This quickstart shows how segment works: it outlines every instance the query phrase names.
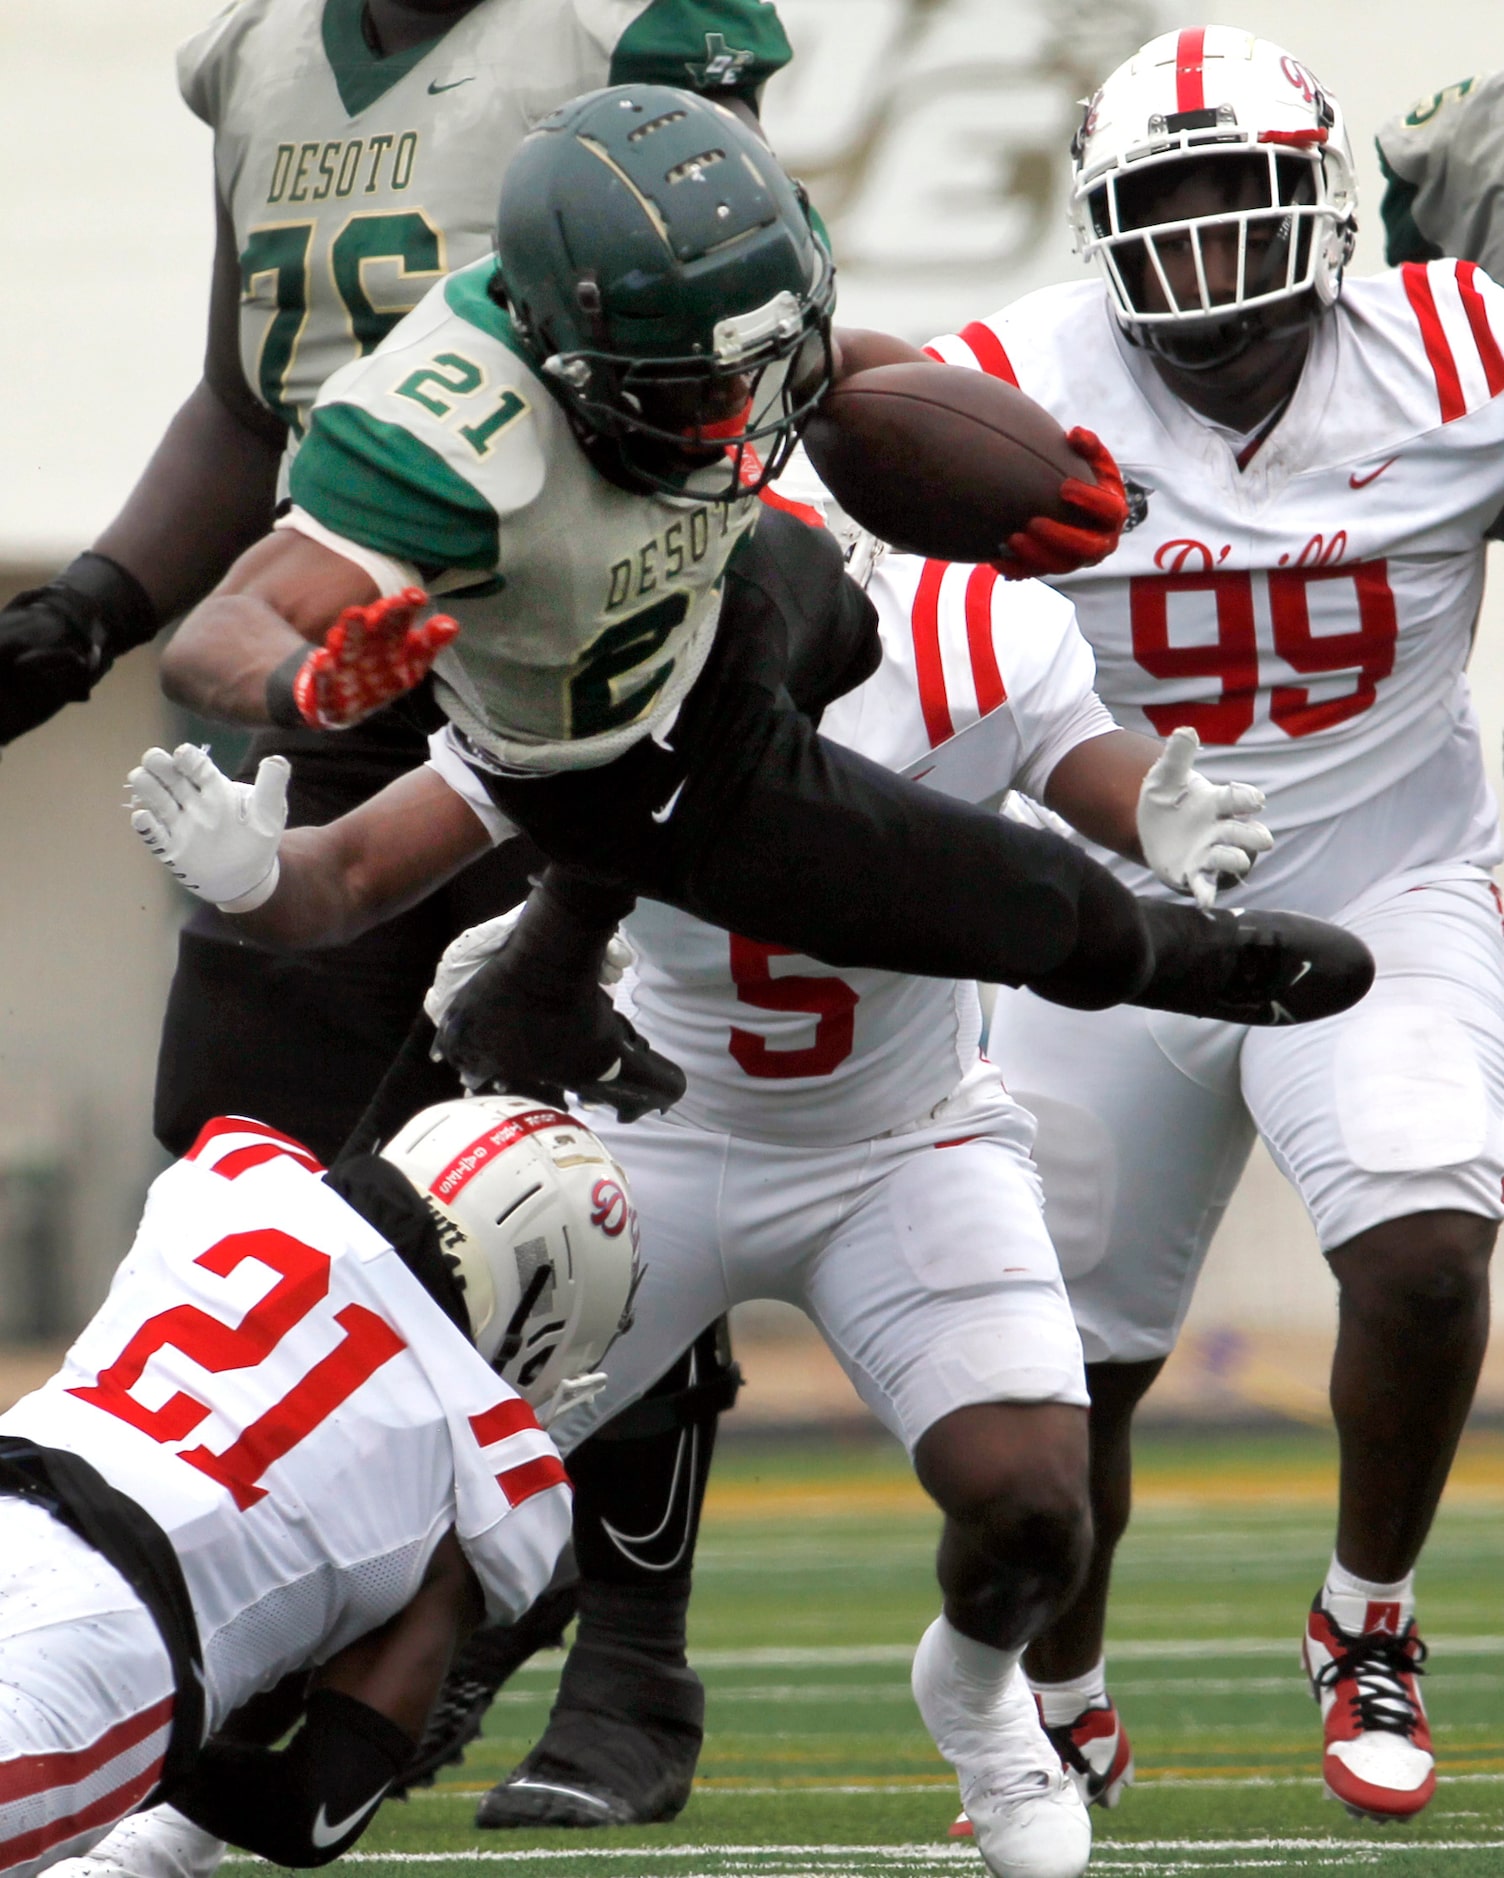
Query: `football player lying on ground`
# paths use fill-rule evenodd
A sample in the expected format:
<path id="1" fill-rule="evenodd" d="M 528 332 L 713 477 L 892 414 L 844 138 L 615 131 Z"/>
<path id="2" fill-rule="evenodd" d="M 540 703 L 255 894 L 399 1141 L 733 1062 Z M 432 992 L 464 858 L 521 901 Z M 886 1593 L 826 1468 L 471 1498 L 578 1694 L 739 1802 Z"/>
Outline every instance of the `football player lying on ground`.
<path id="1" fill-rule="evenodd" d="M 621 1170 L 583 1126 L 534 1102 L 493 1095 L 449 1102 L 415 1115 L 377 1155 L 349 1156 L 326 1173 L 306 1148 L 252 1120 L 218 1118 L 152 1188 L 139 1232 L 102 1306 L 51 1380 L 0 1417 L 0 1622 L 5 1668 L 0 1700 L 0 1870 L 20 1878 L 85 1850 L 126 1813 L 164 1795 L 197 1825 L 284 1866 L 321 1865 L 350 1848 L 409 1759 L 456 1644 L 480 1618 L 515 1620 L 545 1587 L 569 1532 L 570 1492 L 559 1454 L 538 1421 L 602 1385 L 598 1363 L 627 1323 L 638 1273 L 632 1212 Z M 281 1751 L 255 1743 L 276 1739 L 301 1714 L 300 1727 Z"/>
<path id="2" fill-rule="evenodd" d="M 1084 1868 L 1091 1838 L 1082 1801 L 1039 1724 L 1016 1664 L 1023 1643 L 1072 1592 L 1088 1542 L 1080 1363 L 1028 1161 L 1029 1122 L 976 1053 L 979 1020 L 974 985 L 866 971 L 835 973 L 776 947 L 729 936 L 666 907 L 643 906 L 628 924 L 642 955 L 625 1008 L 642 1013 L 689 1069 L 688 1093 L 674 1117 L 639 1122 L 626 1139 L 655 1196 L 647 1230 L 665 1263 L 653 1311 L 632 1334 L 643 1361 L 743 1296 L 777 1295 L 806 1305 L 870 1404 L 912 1449 L 920 1476 L 947 1516 L 939 1563 L 946 1608 L 920 1650 L 915 1688 L 927 1723 L 956 1768 L 993 1870 L 1068 1875 Z M 875 575 L 885 659 L 877 675 L 826 712 L 826 731 L 889 766 L 926 771 L 934 787 L 989 800 L 1018 780 L 1106 840 L 1151 857 L 1169 882 L 1209 902 L 1219 873 L 1239 878 L 1268 841 L 1251 817 L 1260 797 L 1230 784 L 1210 792 L 1190 766 L 1194 737 L 1163 746 L 1116 731 L 1091 692 L 1092 668 L 1067 607 L 1038 587 L 1006 588 L 993 573 L 892 556 Z M 326 830 L 277 832 L 271 770 L 254 790 L 222 779 L 201 751 L 153 752 L 133 777 L 138 831 L 177 873 L 230 900 L 271 891 L 243 920 L 263 935 L 308 941 L 348 930 L 419 887 L 419 877 L 462 861 L 508 825 L 442 736 L 431 769 Z M 573 1759 L 577 1691 L 569 1668 L 540 1748 L 481 1807 L 482 1824 L 611 1819 L 609 1772 Z M 458 943 L 443 995 L 500 940 L 485 930 Z"/>
<path id="3" fill-rule="evenodd" d="M 1325 1785 L 1354 1811 L 1381 1819 L 1413 1816 L 1436 1790 L 1414 1614 L 1414 1571 L 1469 1410 L 1489 1331 L 1489 1272 L 1504 1173 L 1504 951 L 1492 868 L 1504 854 L 1465 672 L 1484 581 L 1485 538 L 1504 508 L 1504 293 L 1470 262 L 1432 260 L 1368 280 L 1343 280 L 1356 226 L 1351 157 L 1338 104 L 1297 59 L 1250 35 L 1211 25 L 1157 38 L 1107 79 L 1090 104 L 1075 146 L 1074 227 L 1100 279 L 1046 289 L 934 345 L 939 357 L 1005 376 L 1047 407 L 1097 422 L 1121 454 L 1138 517 L 1108 564 L 1060 580 L 1096 653 L 1102 698 L 1125 726 L 1195 725 L 1209 774 L 1252 779 L 1267 790 L 1278 848 L 1249 896 L 1334 920 L 1369 942 L 1378 963 L 1374 993 L 1343 1020 L 1288 1035 L 1177 1024 L 1135 1013 L 1069 1014 L 1026 997 L 1000 997 L 991 1036 L 1023 1101 L 1039 1100 L 1039 1158 L 1052 1220 L 1093 1224 L 1060 1247 L 1092 1384 L 1096 1556 L 1083 1598 L 1029 1653 L 1047 1721 L 1070 1726 L 1106 1793 L 1128 1756 L 1106 1686 L 1103 1646 L 1110 1559 L 1129 1517 L 1131 1413 L 1174 1345 L 1205 1251 L 1257 1133 L 1301 1194 L 1340 1295 L 1330 1394 L 1342 1455 L 1334 1552 L 1307 1619 L 1303 1657 L 1323 1718 Z M 1141 869 L 1110 858 L 1116 878 L 1135 891 L 1159 891 Z"/>
<path id="4" fill-rule="evenodd" d="M 293 511 L 186 622 L 164 659 L 164 676 L 211 715 L 260 715 L 279 684 L 332 724 L 356 717 L 413 683 L 433 656 L 450 739 L 505 815 L 555 858 L 600 871 L 537 904 L 557 990 L 583 906 L 599 946 L 638 890 L 728 927 L 837 962 L 1047 986 L 1051 994 L 1095 1006 L 1140 993 L 1207 1010 L 1233 978 L 1262 978 L 1256 1000 L 1299 974 L 1325 938 L 1137 903 L 1070 844 L 916 788 L 820 739 L 784 691 L 790 649 L 775 636 L 716 634 L 716 595 L 730 547 L 755 520 L 754 492 L 778 469 L 832 377 L 832 267 L 800 201 L 762 143 L 733 118 L 685 92 L 622 86 L 575 102 L 531 135 L 509 168 L 498 215 L 498 259 L 452 275 L 371 354 L 326 385 L 292 472 Z M 1083 438 L 1101 481 L 1066 484 L 1082 525 L 1038 519 L 999 547 L 1013 573 L 1080 563 L 1111 551 L 1124 510 L 1110 456 Z M 409 583 L 424 568 L 467 622 L 406 624 L 423 601 Z M 845 688 L 874 649 L 860 630 L 832 689 Z M 380 593 L 412 596 L 412 605 L 360 611 Z M 496 963 L 512 974 L 528 955 L 520 945 Z M 618 1058 L 599 1038 L 597 1080 Z"/>

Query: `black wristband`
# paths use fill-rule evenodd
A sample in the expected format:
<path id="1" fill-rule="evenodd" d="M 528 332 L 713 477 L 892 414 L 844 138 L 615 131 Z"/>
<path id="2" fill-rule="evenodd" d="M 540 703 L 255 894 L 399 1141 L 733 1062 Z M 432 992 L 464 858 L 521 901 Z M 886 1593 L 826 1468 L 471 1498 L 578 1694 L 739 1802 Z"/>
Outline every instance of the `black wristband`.
<path id="1" fill-rule="evenodd" d="M 293 688 L 294 679 L 308 657 L 309 648 L 305 646 L 292 651 L 268 676 L 265 686 L 265 701 L 269 720 L 272 724 L 286 728 L 310 728 L 296 704 Z"/>
<path id="2" fill-rule="evenodd" d="M 161 623 L 160 616 L 142 584 L 129 570 L 111 558 L 91 550 L 80 554 L 57 578 L 58 583 L 67 586 L 93 602 L 107 662 L 154 637 Z"/>

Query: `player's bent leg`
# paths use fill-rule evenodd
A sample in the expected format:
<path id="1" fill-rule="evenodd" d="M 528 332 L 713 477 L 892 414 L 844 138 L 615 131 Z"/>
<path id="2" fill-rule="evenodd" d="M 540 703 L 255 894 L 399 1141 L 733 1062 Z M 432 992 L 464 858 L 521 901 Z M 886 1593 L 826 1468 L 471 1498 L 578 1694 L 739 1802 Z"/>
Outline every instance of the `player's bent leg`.
<path id="1" fill-rule="evenodd" d="M 1131 1517 L 1131 1425 L 1135 1408 L 1161 1370 L 1164 1358 L 1142 1362 L 1088 1364 L 1086 1374 L 1091 1395 L 1089 1476 L 1092 1531 L 1091 1555 L 1075 1598 L 1029 1645 L 1024 1663 L 1046 1730 L 1087 1803 L 1114 1808 L 1135 1776 L 1131 1743 L 1106 1686 L 1105 1631 L 1113 1558 Z"/>
<path id="2" fill-rule="evenodd" d="M 927 1632 L 914 1659 L 913 1690 L 926 1726 L 955 1769 L 982 1856 L 992 1872 L 1040 1878 L 1076 1878 L 1090 1858 L 1090 1817 L 1040 1723 L 1018 1660 L 1027 1635 L 1071 1596 L 1089 1549 L 1084 1379 L 1080 1351 L 1028 1157 L 1031 1121 L 1001 1092 L 988 1068 L 916 1130 L 871 1143 L 861 1185 L 851 1193 L 838 1225 L 807 1264 L 802 1299 L 865 1400 L 910 1447 L 921 1475 L 948 1515 L 939 1563 L 947 1612 Z"/>
<path id="3" fill-rule="evenodd" d="M 676 1818 L 689 1796 L 704 1734 L 704 1688 L 687 1659 L 686 1627 L 695 1544 L 719 1417 L 732 1403 L 740 1382 L 723 1319 L 705 1332 L 649 1393 L 572 1451 L 569 1466 L 575 1490 L 574 1547 L 579 1576 L 575 1589 L 579 1622 L 546 1729 L 527 1757 L 480 1802 L 476 1823 L 489 1828 L 642 1824 Z"/>
<path id="4" fill-rule="evenodd" d="M 1088 1804 L 1114 1805 L 1133 1775 L 1132 1748 L 1107 1686 L 1104 1640 L 1113 1555 L 1131 1514 L 1131 1416 L 1176 1341 L 1208 1243 L 1240 1177 L 1254 1135 L 1238 1082 L 1244 1028 L 1131 1008 L 1084 1015 L 1054 1008 L 1029 994 L 1004 992 L 997 999 L 989 1048 L 1039 1122 L 1034 1151 L 1046 1197 L 1046 1213 L 1087 1357 L 1091 1441 L 1092 1559 L 1080 1592 L 1059 1618 L 1031 1643 L 1025 1661 L 1047 1727 Z"/>
<path id="5" fill-rule="evenodd" d="M 1243 1078 L 1251 1109 L 1274 1154 L 1299 1187 L 1339 1285 L 1339 1334 L 1331 1391 L 1341 1450 L 1341 1494 L 1336 1551 L 1307 1623 L 1303 1654 L 1323 1715 L 1325 1784 L 1353 1811 L 1380 1819 L 1411 1817 L 1434 1792 L 1434 1763 L 1416 1673 L 1425 1653 L 1415 1629 L 1413 1575 L 1471 1401 L 1488 1327 L 1487 1266 L 1498 1221 L 1504 1161 L 1504 956 L 1496 898 L 1486 877 L 1453 868 L 1390 883 L 1343 916 L 1372 946 L 1379 972 L 1371 999 L 1341 1018 L 1282 1037 L 1249 1034 Z"/>

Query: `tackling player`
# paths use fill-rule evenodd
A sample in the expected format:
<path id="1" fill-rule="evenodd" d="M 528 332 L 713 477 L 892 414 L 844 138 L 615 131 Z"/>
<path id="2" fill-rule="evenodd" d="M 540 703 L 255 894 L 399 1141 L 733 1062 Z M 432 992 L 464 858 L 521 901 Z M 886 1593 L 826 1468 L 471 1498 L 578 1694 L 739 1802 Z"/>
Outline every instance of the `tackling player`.
<path id="1" fill-rule="evenodd" d="M 618 997 L 688 1069 L 688 1091 L 672 1117 L 639 1121 L 623 1139 L 647 1177 L 645 1306 L 617 1358 L 635 1367 L 612 1401 L 627 1401 L 673 1348 L 740 1298 L 775 1295 L 801 1304 L 821 1327 L 866 1401 L 912 1450 L 921 1479 L 948 1516 L 939 1564 L 946 1611 L 921 1644 L 914 1685 L 927 1724 L 957 1769 L 992 1870 L 1065 1877 L 1084 1868 L 1090 1838 L 1085 1812 L 1038 1725 L 1017 1662 L 1022 1641 L 1068 1596 L 1084 1556 L 1085 1452 L 1079 1360 L 1027 1156 L 1031 1124 L 977 1053 L 980 1016 L 974 984 L 830 968 L 646 904 L 627 923 L 640 957 Z M 1182 734 L 1168 748 L 1116 730 L 1092 692 L 1092 663 L 1066 603 L 1040 587 L 1006 588 L 994 572 L 886 556 L 873 579 L 885 660 L 871 680 L 826 711 L 829 736 L 965 800 L 992 801 L 1017 780 L 1109 842 L 1151 857 L 1168 882 L 1209 902 L 1217 874 L 1241 876 L 1268 839 L 1251 816 L 1258 792 L 1205 784 L 1190 767 L 1195 738 Z M 274 892 L 243 920 L 257 929 L 310 940 L 379 911 L 387 895 L 413 891 L 415 869 L 456 864 L 476 843 L 508 833 L 486 791 L 444 738 L 435 738 L 433 767 L 336 827 L 280 835 L 242 820 L 253 799 L 196 751 L 154 752 L 132 778 L 142 835 L 201 891 L 237 897 L 266 879 L 281 851 Z M 578 1702 L 570 1665 L 544 1740 L 480 1808 L 480 1824 L 559 1823 L 591 1797 L 571 1729 Z M 486 929 L 457 943 L 470 971 L 501 938 Z"/>
<path id="2" fill-rule="evenodd" d="M 1197 728 L 1210 776 L 1247 775 L 1268 792 L 1277 851 L 1245 897 L 1336 919 L 1374 949 L 1376 989 L 1348 1016 L 1299 1032 L 1260 1032 L 1136 1013 L 1067 1014 L 1023 995 L 999 999 L 992 1044 L 1041 1118 L 1039 1153 L 1059 1238 L 1093 1393 L 1095 1561 L 1079 1604 L 1035 1644 L 1028 1662 L 1048 1720 L 1099 1794 L 1111 1794 L 1129 1758 L 1106 1688 L 1102 1649 L 1110 1557 L 1129 1517 L 1130 1415 L 1175 1341 L 1206 1248 L 1258 1133 L 1305 1201 L 1340 1294 L 1331 1398 L 1342 1450 L 1335 1554 L 1305 1629 L 1304 1660 L 1323 1715 L 1325 1784 L 1354 1811 L 1382 1819 L 1414 1815 L 1434 1793 L 1434 1760 L 1416 1676 L 1425 1655 L 1414 1622 L 1413 1575 L 1472 1397 L 1488 1329 L 1488 1276 L 1504 1171 L 1504 959 L 1499 898 L 1489 872 L 1502 853 L 1464 669 L 1483 584 L 1484 536 L 1504 505 L 1504 294 L 1472 264 L 1446 260 L 1345 283 L 1356 218 L 1351 160 L 1339 105 L 1304 65 L 1274 45 L 1211 25 L 1157 38 L 1110 77 L 1091 100 L 1074 147 L 1073 226 L 1098 281 L 1047 289 L 934 345 L 935 356 L 1006 377 L 1052 410 L 1087 414 L 1119 451 L 1134 513 L 1113 558 L 1062 580 L 1095 652 L 1103 701 L 1128 726 Z M 1163 892 L 1135 865 L 1102 857 L 1126 885 Z"/>
<path id="3" fill-rule="evenodd" d="M 514 1097 L 449 1102 L 413 1117 L 378 1155 L 351 1156 L 326 1173 L 307 1149 L 254 1120 L 218 1118 L 152 1187 L 142 1225 L 105 1302 L 50 1381 L 0 1416 L 0 1627 L 6 1659 L 0 1715 L 0 1871 L 24 1877 L 86 1850 L 121 1816 L 163 1794 L 202 1829 L 287 1866 L 322 1865 L 351 1847 L 410 1756 L 455 1645 L 482 1616 L 515 1620 L 545 1587 L 569 1531 L 569 1481 L 529 1402 L 547 1419 L 603 1385 L 597 1365 L 628 1321 L 639 1269 L 625 1176 L 598 1141 L 569 1116 Z M 284 1749 L 257 1747 L 302 1716 Z"/>

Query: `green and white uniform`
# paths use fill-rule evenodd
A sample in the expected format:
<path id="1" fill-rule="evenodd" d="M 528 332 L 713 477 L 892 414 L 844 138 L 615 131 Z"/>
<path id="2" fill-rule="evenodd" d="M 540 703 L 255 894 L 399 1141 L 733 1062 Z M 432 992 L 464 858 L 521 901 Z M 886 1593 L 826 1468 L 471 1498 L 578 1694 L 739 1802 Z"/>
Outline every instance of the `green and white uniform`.
<path id="1" fill-rule="evenodd" d="M 1477 263 L 1496 278 L 1504 276 L 1504 71 L 1463 80 L 1417 103 L 1408 113 L 1383 125 L 1375 141 L 1387 185 L 1382 205 L 1388 261 L 1392 264 L 1455 256 Z"/>
<path id="2" fill-rule="evenodd" d="M 726 503 L 626 492 L 598 473 L 578 443 L 563 410 L 516 343 L 509 317 L 486 293 L 495 263 L 487 258 L 448 278 L 373 354 L 338 371 L 320 394 L 290 477 L 294 509 L 279 525 L 309 534 L 366 568 L 385 594 L 424 584 L 462 624 L 462 633 L 435 664 L 437 701 L 475 747 L 505 772 L 543 772 L 608 763 L 645 735 L 665 731 L 708 655 L 717 620 L 724 563 L 759 511 L 755 497 Z"/>
<path id="3" fill-rule="evenodd" d="M 179 83 L 189 107 L 214 130 L 217 187 L 233 218 L 242 274 L 241 357 L 247 382 L 298 438 L 324 379 L 353 358 L 366 355 L 439 279 L 488 252 L 502 173 L 521 139 L 540 120 L 578 93 L 625 81 L 675 84 L 713 95 L 749 94 L 792 56 L 771 0 L 483 0 L 437 40 L 381 58 L 368 47 L 361 27 L 363 0 L 238 0 L 179 52 Z"/>

